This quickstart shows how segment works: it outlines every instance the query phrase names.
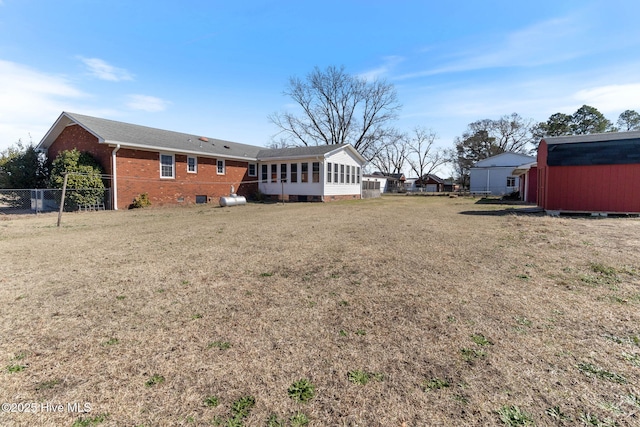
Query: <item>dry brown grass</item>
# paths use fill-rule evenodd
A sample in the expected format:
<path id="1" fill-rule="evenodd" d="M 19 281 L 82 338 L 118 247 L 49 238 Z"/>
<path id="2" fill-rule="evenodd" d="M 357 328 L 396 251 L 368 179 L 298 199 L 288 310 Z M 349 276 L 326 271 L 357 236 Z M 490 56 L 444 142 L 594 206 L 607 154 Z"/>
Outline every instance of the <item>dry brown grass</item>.
<path id="1" fill-rule="evenodd" d="M 640 425 L 640 367 L 634 363 L 640 356 L 640 225 L 639 219 L 556 218 L 510 214 L 501 206 L 476 204 L 473 199 L 391 197 L 375 200 L 321 204 L 251 205 L 224 209 L 210 206 L 171 209 L 65 214 L 62 229 L 55 229 L 55 216 L 0 218 L 0 402 L 90 403 L 92 413 L 1 413 L 0 425 L 66 425 L 108 414 L 100 426 L 226 425 L 234 400 L 252 395 L 256 402 L 243 424 L 263 427 L 271 413 L 284 420 L 301 411 L 309 417 L 311 426 L 351 426 L 502 425 L 497 410 L 514 405 L 525 411 L 540 425 L 560 425 L 546 410 L 556 407 L 569 418 L 564 425 L 579 425 L 590 417 L 624 426 Z M 305 378 L 315 386 L 315 397 L 305 404 L 294 401 L 286 392 L 293 382 Z M 351 382 L 347 373 L 358 370 L 375 374 L 365 386 Z M 217 408 L 203 403 L 208 396 L 218 396 Z M 147 387 L 146 383 L 155 375 L 165 380 Z M 623 376 L 625 383 L 614 382 L 609 374 Z M 21 372 L 9 372 L 8 366 L 25 366 Z"/>

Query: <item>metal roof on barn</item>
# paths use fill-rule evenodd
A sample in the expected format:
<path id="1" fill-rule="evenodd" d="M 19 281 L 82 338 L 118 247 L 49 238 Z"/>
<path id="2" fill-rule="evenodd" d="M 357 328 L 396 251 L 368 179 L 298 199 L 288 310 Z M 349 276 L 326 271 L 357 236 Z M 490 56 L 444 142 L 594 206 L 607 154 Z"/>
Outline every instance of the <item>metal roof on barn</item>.
<path id="1" fill-rule="evenodd" d="M 580 143 L 616 141 L 631 139 L 640 139 L 640 131 L 633 131 L 629 132 L 611 132 L 595 134 L 578 135 L 551 137 L 544 137 L 543 140 L 549 145 L 561 144 Z"/>

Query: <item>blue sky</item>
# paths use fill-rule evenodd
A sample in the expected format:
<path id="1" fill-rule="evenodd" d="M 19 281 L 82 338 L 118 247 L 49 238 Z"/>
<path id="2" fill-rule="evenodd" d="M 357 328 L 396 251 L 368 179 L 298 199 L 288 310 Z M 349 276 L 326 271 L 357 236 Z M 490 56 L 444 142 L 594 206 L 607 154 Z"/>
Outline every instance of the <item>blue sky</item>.
<path id="1" fill-rule="evenodd" d="M 460 1 L 455 2 L 350 0 L 299 1 L 99 0 L 0 0 L 0 151 L 19 140 L 38 142 L 63 110 L 256 145 L 267 145 L 277 130 L 267 119 L 268 114 L 294 108 L 282 93 L 290 76 L 303 77 L 315 67 L 344 66 L 348 73 L 383 79 L 395 86 L 403 108 L 396 126 L 406 132 L 419 125 L 437 132 L 439 146 L 449 147 L 471 121 L 513 113 L 542 122 L 555 112 L 572 113 L 583 104 L 593 105 L 613 121 L 626 109 L 640 110 L 640 2 L 636 1 Z"/>

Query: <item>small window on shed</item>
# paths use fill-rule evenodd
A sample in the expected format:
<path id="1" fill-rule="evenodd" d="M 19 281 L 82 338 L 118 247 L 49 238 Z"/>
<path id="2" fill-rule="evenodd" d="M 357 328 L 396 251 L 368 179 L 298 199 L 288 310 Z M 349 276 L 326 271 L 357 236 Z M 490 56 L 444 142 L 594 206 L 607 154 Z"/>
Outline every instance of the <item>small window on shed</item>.
<path id="1" fill-rule="evenodd" d="M 217 174 L 220 175 L 224 175 L 225 173 L 225 161 L 223 160 L 217 160 Z"/>
<path id="2" fill-rule="evenodd" d="M 511 176 L 509 177 L 507 177 L 507 182 L 506 186 L 509 187 L 515 187 L 515 182 L 516 178 Z"/>

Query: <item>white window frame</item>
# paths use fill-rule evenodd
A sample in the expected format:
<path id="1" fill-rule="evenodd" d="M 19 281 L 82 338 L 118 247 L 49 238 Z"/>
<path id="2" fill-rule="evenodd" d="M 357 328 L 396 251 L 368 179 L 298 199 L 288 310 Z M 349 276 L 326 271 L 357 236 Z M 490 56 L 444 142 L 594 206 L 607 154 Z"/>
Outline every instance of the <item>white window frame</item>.
<path id="1" fill-rule="evenodd" d="M 175 179 L 175 154 L 171 153 L 159 153 L 160 178 L 163 179 Z M 163 157 L 170 157 L 171 159 L 171 176 L 167 176 L 163 175 Z"/>
<path id="2" fill-rule="evenodd" d="M 192 173 L 197 174 L 198 164 L 197 157 L 193 156 L 187 156 L 187 173 Z M 193 170 L 190 170 L 190 163 L 189 163 L 192 158 L 193 160 Z"/>
<path id="3" fill-rule="evenodd" d="M 225 159 L 218 159 L 216 162 L 217 171 L 217 175 L 225 175 L 226 171 Z"/>
<path id="4" fill-rule="evenodd" d="M 249 163 L 248 166 L 248 176 L 253 177 L 257 177 L 257 164 L 255 163 Z M 251 173 L 251 170 L 253 166 L 253 173 Z"/>

